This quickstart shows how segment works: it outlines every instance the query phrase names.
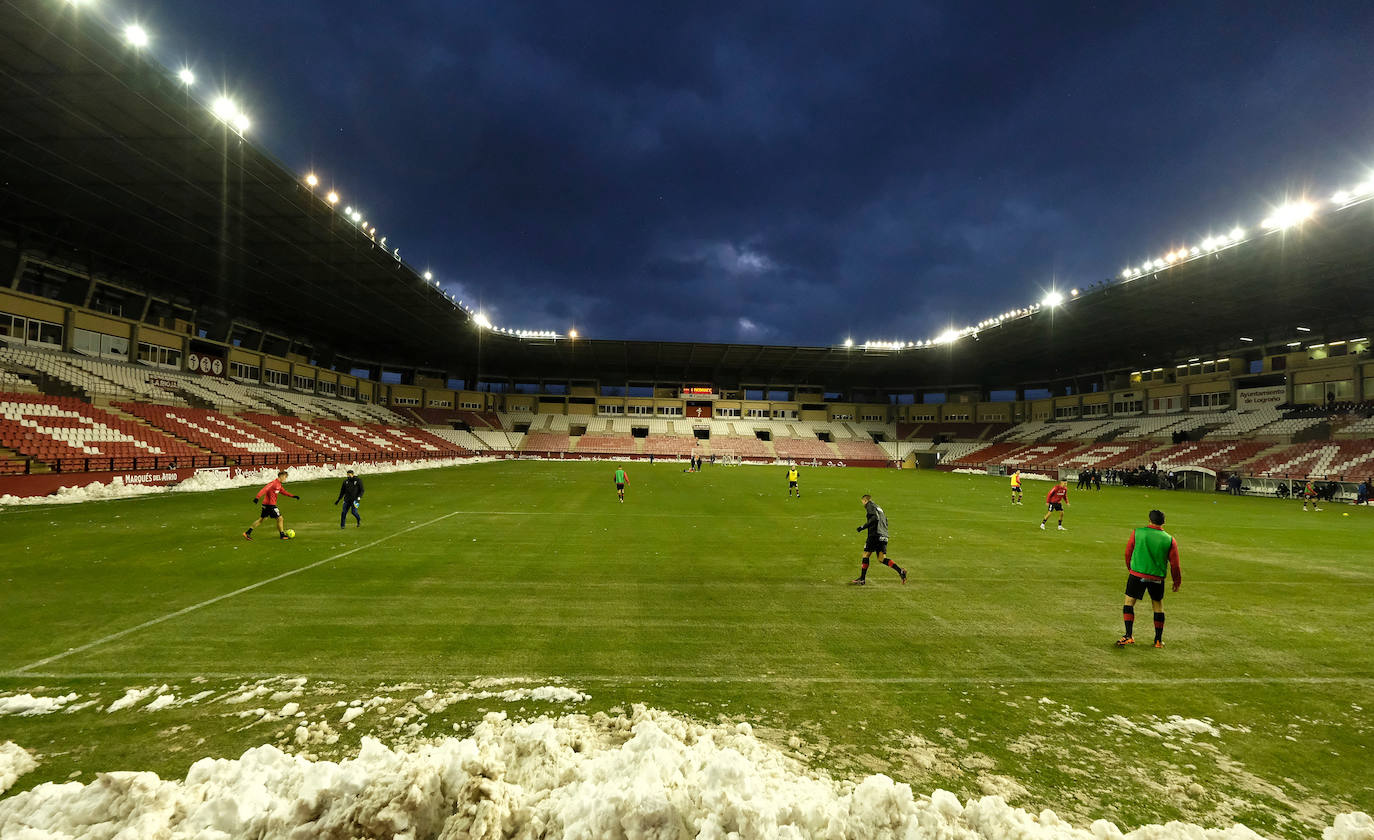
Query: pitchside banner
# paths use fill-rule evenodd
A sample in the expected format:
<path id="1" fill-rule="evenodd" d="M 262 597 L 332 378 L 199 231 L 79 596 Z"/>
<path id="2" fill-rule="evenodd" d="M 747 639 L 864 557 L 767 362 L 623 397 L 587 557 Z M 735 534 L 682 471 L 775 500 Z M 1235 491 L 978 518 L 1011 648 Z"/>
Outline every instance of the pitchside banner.
<path id="1" fill-rule="evenodd" d="M 1246 389 L 1239 389 L 1236 393 L 1236 409 L 1240 411 L 1249 411 L 1267 407 L 1274 407 L 1286 402 L 1286 387 L 1281 385 Z"/>
<path id="2" fill-rule="evenodd" d="M 190 372 L 219 377 L 223 377 L 225 373 L 225 363 L 223 359 L 198 352 L 192 351 L 187 354 L 187 365 Z"/>

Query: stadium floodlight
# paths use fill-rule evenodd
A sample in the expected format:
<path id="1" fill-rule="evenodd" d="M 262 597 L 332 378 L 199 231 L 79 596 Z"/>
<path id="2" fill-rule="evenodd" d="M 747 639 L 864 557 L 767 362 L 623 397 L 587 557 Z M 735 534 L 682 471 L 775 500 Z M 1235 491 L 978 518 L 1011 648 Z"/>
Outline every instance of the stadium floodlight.
<path id="1" fill-rule="evenodd" d="M 178 72 L 178 78 L 184 85 L 189 86 L 194 84 L 195 80 L 195 73 L 188 67 L 182 67 Z"/>
<path id="2" fill-rule="evenodd" d="M 433 278 L 432 272 L 428 271 L 424 272 L 423 276 L 426 281 L 432 280 Z"/>
<path id="3" fill-rule="evenodd" d="M 248 116 L 241 112 L 234 117 L 234 125 L 238 132 L 241 133 L 248 131 L 251 126 L 251 122 Z"/>
<path id="4" fill-rule="evenodd" d="M 1064 302 L 1064 298 L 1063 294 L 1056 291 L 1052 291 L 1046 295 L 1042 301 L 1043 305 L 1053 308 L 1059 306 Z"/>
<path id="5" fill-rule="evenodd" d="M 478 312 L 473 317 L 474 323 L 483 328 L 492 329 L 492 325 L 490 321 L 484 313 Z"/>
<path id="6" fill-rule="evenodd" d="M 1229 235 L 1231 242 L 1239 242 L 1244 235 L 1244 229 L 1237 227 L 1232 229 Z"/>
<path id="7" fill-rule="evenodd" d="M 1080 294 L 1080 290 L 1076 288 L 1072 289 L 1071 290 L 1071 295 L 1072 297 L 1076 297 Z"/>
<path id="8" fill-rule="evenodd" d="M 943 344 L 954 342 L 959 336 L 959 332 L 951 328 L 942 333 L 934 340 L 938 343 Z"/>
<path id="9" fill-rule="evenodd" d="M 1343 205 L 1349 202 L 1352 193 L 1344 190 L 1336 192 L 1331 198 L 1332 203 L 1338 205 Z"/>
<path id="10" fill-rule="evenodd" d="M 344 210 L 345 215 L 351 218 L 354 212 L 352 206 L 346 206 Z"/>
<path id="11" fill-rule="evenodd" d="M 576 329 L 571 329 L 568 334 L 570 339 L 576 339 L 580 336 Z"/>
<path id="12" fill-rule="evenodd" d="M 337 204 L 340 198 L 337 192 L 331 191 L 327 196 L 327 201 L 331 204 Z"/>
<path id="13" fill-rule="evenodd" d="M 313 172 L 306 175 L 304 180 L 307 185 L 312 188 L 313 188 L 319 185 L 319 179 Z"/>
<path id="14" fill-rule="evenodd" d="M 1311 332 L 1310 328 L 1303 326 L 1297 326 L 1296 329 L 1303 332 Z"/>
<path id="15" fill-rule="evenodd" d="M 1152 264 L 1155 269 L 1160 269 L 1164 267 L 1165 263 L 1162 259 L 1155 259 Z"/>
<path id="16" fill-rule="evenodd" d="M 1239 341 L 1246 342 L 1253 342 L 1254 340 L 1253 338 L 1247 337 L 1240 337 Z"/>
<path id="17" fill-rule="evenodd" d="M 1200 249 L 1195 246 L 1189 249 L 1189 256 L 1196 256 L 1200 253 Z"/>
<path id="18" fill-rule="evenodd" d="M 126 41 L 132 46 L 136 48 L 142 48 L 148 46 L 150 39 L 148 32 L 140 25 L 136 23 L 132 23 L 126 26 L 123 33 Z"/>
<path id="19" fill-rule="evenodd" d="M 219 96 L 212 104 L 212 112 L 216 117 L 225 122 L 232 121 L 239 112 L 237 106 L 232 100 L 225 96 Z"/>
<path id="20" fill-rule="evenodd" d="M 848 348 L 853 347 L 854 343 L 852 337 L 850 338 L 846 338 L 844 342 L 844 346 Z"/>
<path id="21" fill-rule="evenodd" d="M 1261 223 L 1264 228 L 1280 230 L 1288 228 L 1299 224 L 1311 216 L 1315 208 L 1310 203 L 1304 201 L 1287 204 L 1279 208 Z"/>

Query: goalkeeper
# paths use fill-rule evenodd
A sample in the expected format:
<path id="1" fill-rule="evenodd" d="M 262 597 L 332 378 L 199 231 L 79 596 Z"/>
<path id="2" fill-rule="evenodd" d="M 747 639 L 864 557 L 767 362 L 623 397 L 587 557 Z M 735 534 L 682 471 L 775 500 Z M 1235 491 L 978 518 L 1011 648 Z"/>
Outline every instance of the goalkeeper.
<path id="1" fill-rule="evenodd" d="M 355 474 L 353 470 L 349 470 L 334 504 L 344 503 L 341 511 L 340 528 L 345 528 L 347 517 L 351 513 L 355 519 L 357 528 L 361 525 L 359 506 L 364 491 L 362 482 Z"/>

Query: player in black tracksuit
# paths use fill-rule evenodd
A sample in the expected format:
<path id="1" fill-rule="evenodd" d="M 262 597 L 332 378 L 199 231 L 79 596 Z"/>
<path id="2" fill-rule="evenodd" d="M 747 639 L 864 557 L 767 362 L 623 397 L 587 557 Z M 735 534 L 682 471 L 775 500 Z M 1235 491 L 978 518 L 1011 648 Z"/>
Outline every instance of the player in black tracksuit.
<path id="1" fill-rule="evenodd" d="M 345 528 L 347 516 L 352 513 L 358 526 L 362 525 L 358 507 L 363 494 L 363 485 L 360 479 L 355 475 L 353 470 L 347 470 L 347 476 L 342 485 L 335 503 L 343 502 L 343 508 L 341 514 L 340 527 Z"/>

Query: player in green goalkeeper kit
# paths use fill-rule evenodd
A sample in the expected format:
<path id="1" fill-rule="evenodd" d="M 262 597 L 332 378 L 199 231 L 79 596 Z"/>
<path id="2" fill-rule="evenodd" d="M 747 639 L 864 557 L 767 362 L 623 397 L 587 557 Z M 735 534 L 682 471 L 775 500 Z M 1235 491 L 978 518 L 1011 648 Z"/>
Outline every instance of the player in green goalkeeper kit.
<path id="1" fill-rule="evenodd" d="M 1125 559 L 1129 574 L 1126 585 L 1123 612 L 1125 634 L 1115 643 L 1120 647 L 1133 644 L 1134 605 L 1140 597 L 1148 592 L 1151 598 L 1154 612 L 1155 648 L 1163 648 L 1162 638 L 1165 616 L 1162 604 L 1164 593 L 1164 575 L 1167 568 L 1172 579 L 1172 591 L 1177 592 L 1181 584 L 1181 570 L 1177 541 L 1162 528 L 1165 518 L 1160 510 L 1150 510 L 1149 515 L 1150 525 L 1136 529 L 1128 541 L 1125 552 Z"/>

